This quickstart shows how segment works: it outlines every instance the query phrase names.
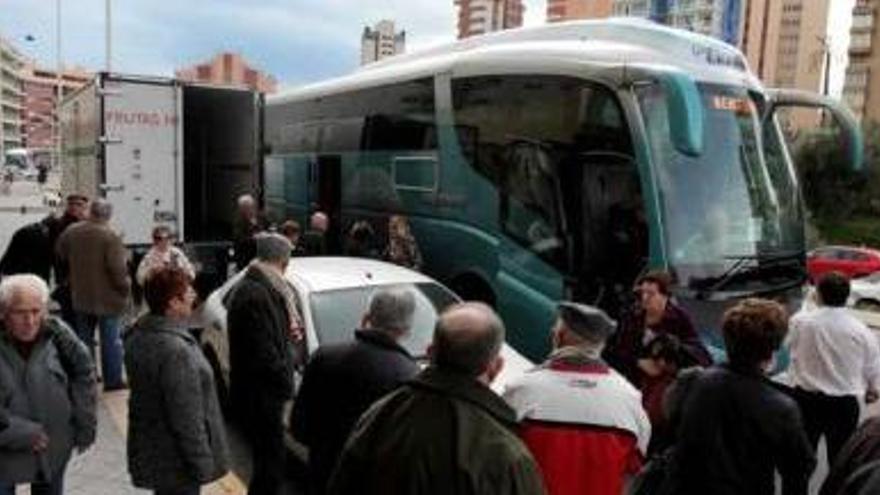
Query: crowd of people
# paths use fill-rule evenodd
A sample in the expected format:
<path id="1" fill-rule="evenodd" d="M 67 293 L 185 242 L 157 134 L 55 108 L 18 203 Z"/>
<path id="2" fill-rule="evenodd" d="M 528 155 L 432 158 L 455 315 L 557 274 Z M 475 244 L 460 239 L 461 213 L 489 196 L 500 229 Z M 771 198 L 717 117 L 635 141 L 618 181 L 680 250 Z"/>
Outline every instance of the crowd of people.
<path id="1" fill-rule="evenodd" d="M 880 492 L 880 419 L 859 423 L 864 405 L 880 398 L 880 346 L 875 336 L 847 310 L 849 279 L 834 272 L 816 281 L 814 302 L 791 317 L 777 301 L 750 298 L 731 305 L 719 323 L 727 358 L 715 364 L 685 308 L 675 302 L 670 274 L 650 271 L 635 282 L 636 305 L 616 321 L 598 307 L 560 300 L 551 329 L 552 352 L 534 368 L 505 382 L 499 394 L 491 386 L 504 368 L 505 325 L 491 307 L 477 302 L 456 303 L 439 313 L 424 367 L 402 344 L 413 330 L 417 294 L 397 287 L 376 291 L 363 309 L 362 321 L 349 342 L 322 346 L 308 357 L 300 302 L 284 275 L 292 256 L 338 252 L 387 259 L 418 270 L 424 263 L 405 216 L 388 218 L 388 243 L 380 248 L 371 222 L 356 221 L 339 247 L 331 237 L 331 217 L 316 211 L 305 233 L 290 219 L 273 233 L 250 196 L 241 197 L 235 233 L 235 263 L 243 273 L 226 300 L 230 371 L 229 414 L 251 445 L 253 466 L 249 494 L 279 494 L 286 475 L 285 407 L 296 396 L 288 431 L 308 449 L 308 492 L 312 494 L 431 493 L 644 495 L 775 494 L 778 476 L 784 495 L 806 495 L 823 437 L 831 472 L 822 486 L 822 495 L 865 495 Z M 162 225 L 153 230 L 153 245 L 131 277 L 126 246 L 110 226 L 111 204 L 72 194 L 61 217 L 52 216 L 16 231 L 0 266 L 0 493 L 13 495 L 16 484 L 30 484 L 33 494 L 63 494 L 65 470 L 72 455 L 90 448 L 95 439 L 98 382 L 106 392 L 129 388 L 128 471 L 134 485 L 165 495 L 192 495 L 230 469 L 225 424 L 212 369 L 188 327 L 195 299 L 195 267 L 173 243 L 173 232 Z M 128 325 L 124 324 L 133 284 L 141 285 L 147 308 Z M 784 345 L 792 356 L 785 381 L 768 377 L 778 350 Z M 59 316 L 49 314 L 50 297 L 58 300 Z"/>

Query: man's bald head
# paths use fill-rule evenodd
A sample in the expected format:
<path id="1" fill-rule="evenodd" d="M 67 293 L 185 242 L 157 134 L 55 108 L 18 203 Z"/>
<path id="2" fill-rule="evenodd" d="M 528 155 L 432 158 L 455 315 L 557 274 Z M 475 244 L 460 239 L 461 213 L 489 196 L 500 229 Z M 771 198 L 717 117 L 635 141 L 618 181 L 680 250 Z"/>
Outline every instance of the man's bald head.
<path id="1" fill-rule="evenodd" d="M 437 368 L 474 377 L 481 376 L 498 355 L 505 338 L 505 328 L 503 323 L 491 307 L 482 303 L 470 302 L 452 306 L 440 315 L 435 328 L 432 349 L 432 362 Z"/>

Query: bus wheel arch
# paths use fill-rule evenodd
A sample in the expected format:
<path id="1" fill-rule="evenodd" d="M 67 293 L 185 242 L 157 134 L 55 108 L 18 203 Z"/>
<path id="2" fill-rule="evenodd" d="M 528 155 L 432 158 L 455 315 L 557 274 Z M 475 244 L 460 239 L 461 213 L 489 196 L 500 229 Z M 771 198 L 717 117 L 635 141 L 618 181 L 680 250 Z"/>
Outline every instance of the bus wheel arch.
<path id="1" fill-rule="evenodd" d="M 497 306 L 497 299 L 494 291 L 489 283 L 481 276 L 471 272 L 456 275 L 452 280 L 449 287 L 464 300 L 469 301 L 478 301 L 483 302 L 494 308 Z"/>

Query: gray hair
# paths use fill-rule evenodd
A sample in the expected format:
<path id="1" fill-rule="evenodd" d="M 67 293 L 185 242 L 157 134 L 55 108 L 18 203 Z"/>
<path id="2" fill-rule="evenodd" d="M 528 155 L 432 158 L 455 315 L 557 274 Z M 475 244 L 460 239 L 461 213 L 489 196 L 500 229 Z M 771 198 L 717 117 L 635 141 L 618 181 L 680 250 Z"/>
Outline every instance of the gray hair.
<path id="1" fill-rule="evenodd" d="M 112 216 L 113 211 L 113 207 L 111 203 L 105 199 L 97 199 L 90 203 L 90 215 L 93 220 L 102 221 L 109 221 Z"/>
<path id="2" fill-rule="evenodd" d="M 503 322 L 491 307 L 483 303 L 475 302 L 468 302 L 452 306 L 443 312 L 437 322 L 434 332 L 432 362 L 438 368 L 473 377 L 481 375 L 489 364 L 499 354 L 505 338 L 505 328 Z"/>
<path id="3" fill-rule="evenodd" d="M 255 205 L 256 203 L 255 199 L 252 195 L 248 194 L 241 194 L 237 199 L 237 205 L 240 207 L 247 205 Z"/>
<path id="4" fill-rule="evenodd" d="M 411 290 L 403 288 L 391 288 L 377 291 L 371 297 L 367 314 L 368 319 L 372 327 L 381 330 L 400 332 L 404 333 L 409 331 L 412 325 L 416 304 L 415 296 Z"/>
<path id="5" fill-rule="evenodd" d="M 17 274 L 4 277 L 0 283 L 0 310 L 5 311 L 9 304 L 16 295 L 22 292 L 30 292 L 39 296 L 44 306 L 48 304 L 50 293 L 47 283 L 41 278 L 33 274 Z"/>
<path id="6" fill-rule="evenodd" d="M 287 238 L 277 233 L 268 233 L 264 232 L 254 236 L 256 247 L 256 256 L 260 261 L 269 262 L 286 262 L 289 260 L 293 246 Z"/>

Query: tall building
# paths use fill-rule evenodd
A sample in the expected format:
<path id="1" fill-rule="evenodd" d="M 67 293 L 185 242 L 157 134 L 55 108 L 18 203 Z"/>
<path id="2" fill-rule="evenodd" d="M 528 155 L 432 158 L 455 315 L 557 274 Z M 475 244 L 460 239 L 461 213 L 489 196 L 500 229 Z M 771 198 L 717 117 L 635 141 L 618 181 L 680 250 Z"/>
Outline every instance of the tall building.
<path id="1" fill-rule="evenodd" d="M 748 60 L 751 70 L 763 81 L 771 82 L 775 74 L 776 58 L 782 9 L 771 7 L 781 5 L 778 0 L 747 0 L 745 7 L 742 42 L 740 48 Z"/>
<path id="2" fill-rule="evenodd" d="M 609 17 L 612 13 L 614 4 L 613 0 L 547 0 L 547 22 L 558 22 L 567 20 L 582 19 L 592 19 Z"/>
<path id="3" fill-rule="evenodd" d="M 858 0 L 854 8 L 852 22 L 849 50 L 849 64 L 847 68 L 843 94 L 845 101 L 860 120 L 864 121 L 868 120 L 880 123 L 880 31 L 875 27 L 878 22 L 878 8 L 880 8 L 880 0 Z"/>
<path id="4" fill-rule="evenodd" d="M 277 81 L 271 76 L 251 67 L 240 54 L 224 52 L 203 63 L 189 67 L 176 70 L 174 75 L 179 79 L 185 81 L 245 87 L 265 93 L 274 93 L 277 89 Z"/>
<path id="5" fill-rule="evenodd" d="M 395 32 L 395 25 L 393 21 L 387 20 L 382 20 L 371 29 L 370 27 L 365 27 L 362 37 L 361 46 L 361 65 L 365 65 L 404 52 L 406 35 L 405 31 Z"/>
<path id="6" fill-rule="evenodd" d="M 24 92 L 21 127 L 22 143 L 24 147 L 35 148 L 54 149 L 56 133 L 55 131 L 58 94 L 58 84 L 57 71 L 38 67 L 32 61 L 26 63 L 21 73 Z M 86 84 L 92 79 L 93 75 L 81 68 L 63 69 L 60 80 L 63 97 Z"/>
<path id="7" fill-rule="evenodd" d="M 454 5 L 459 8 L 458 17 L 458 39 L 484 34 L 489 32 L 519 27 L 522 26 L 525 7 L 522 0 L 454 0 Z"/>
<path id="8" fill-rule="evenodd" d="M 741 40 L 741 35 L 743 0 L 616 0 L 613 9 L 615 15 L 643 17 L 676 27 L 715 37 L 738 47 Z"/>
<path id="9" fill-rule="evenodd" d="M 21 124 L 21 113 L 23 109 L 23 102 L 24 96 L 21 73 L 25 60 L 22 54 L 6 40 L 0 37 L 0 161 L 2 161 L 7 149 L 22 147 Z"/>

